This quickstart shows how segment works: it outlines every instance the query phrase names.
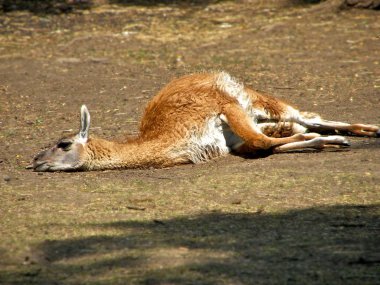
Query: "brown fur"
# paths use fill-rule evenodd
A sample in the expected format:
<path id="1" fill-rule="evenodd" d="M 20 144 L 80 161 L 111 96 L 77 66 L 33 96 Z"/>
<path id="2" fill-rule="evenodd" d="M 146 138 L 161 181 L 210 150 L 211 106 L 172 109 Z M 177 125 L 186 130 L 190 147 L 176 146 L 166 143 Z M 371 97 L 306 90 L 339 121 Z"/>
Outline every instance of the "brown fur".
<path id="1" fill-rule="evenodd" d="M 265 110 L 268 113 L 269 117 L 275 120 L 281 120 L 282 116 L 282 115 L 286 110 L 286 106 L 290 105 L 268 94 L 264 93 L 260 93 L 251 89 L 247 88 L 246 87 L 246 92 L 251 96 L 254 108 Z"/>

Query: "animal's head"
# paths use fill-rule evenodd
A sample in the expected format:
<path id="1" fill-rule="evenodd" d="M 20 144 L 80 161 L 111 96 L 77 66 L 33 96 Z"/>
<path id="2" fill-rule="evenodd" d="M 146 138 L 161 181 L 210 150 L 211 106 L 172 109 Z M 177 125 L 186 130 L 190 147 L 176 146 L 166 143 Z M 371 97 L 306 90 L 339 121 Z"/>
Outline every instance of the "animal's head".
<path id="1" fill-rule="evenodd" d="M 80 170 L 83 166 L 85 159 L 84 147 L 88 140 L 88 135 L 90 124 L 90 115 L 87 108 L 84 104 L 81 108 L 81 122 L 79 134 L 61 138 L 54 146 L 39 153 L 34 158 L 31 167 L 35 171 L 67 171 Z"/>

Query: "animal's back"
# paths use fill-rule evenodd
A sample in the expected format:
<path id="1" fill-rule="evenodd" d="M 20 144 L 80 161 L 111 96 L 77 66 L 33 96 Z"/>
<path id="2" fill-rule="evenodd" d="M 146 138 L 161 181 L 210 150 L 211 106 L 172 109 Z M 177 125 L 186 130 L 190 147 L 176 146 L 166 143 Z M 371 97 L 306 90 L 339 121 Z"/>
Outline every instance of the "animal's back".
<path id="1" fill-rule="evenodd" d="M 189 131 L 204 127 L 204 124 L 207 119 L 220 113 L 220 101 L 228 98 L 223 98 L 215 84 L 215 74 L 195 74 L 176 79 L 172 81 L 167 85 L 151 100 L 147 106 L 140 125 L 140 136 L 144 139 L 154 139 L 166 137 L 170 139 L 178 140 L 186 136 Z"/>

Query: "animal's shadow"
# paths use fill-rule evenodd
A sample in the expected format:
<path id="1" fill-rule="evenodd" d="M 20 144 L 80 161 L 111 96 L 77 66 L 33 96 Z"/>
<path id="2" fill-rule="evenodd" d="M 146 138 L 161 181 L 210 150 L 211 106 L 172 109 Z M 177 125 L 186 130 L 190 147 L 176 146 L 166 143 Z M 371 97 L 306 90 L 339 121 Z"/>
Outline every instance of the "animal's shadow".
<path id="1" fill-rule="evenodd" d="M 166 220 L 154 220 L 146 222 L 123 220 L 101 224 L 84 224 L 79 226 L 92 228 L 105 233 L 79 238 L 66 238 L 45 241 L 35 248 L 40 257 L 38 264 L 40 271 L 34 276 L 26 277 L 15 272 L 6 272 L 2 281 L 8 284 L 22 284 L 26 279 L 31 280 L 33 284 L 79 284 L 81 280 L 86 280 L 85 284 L 108 284 L 112 278 L 112 284 L 376 284 L 380 280 L 379 237 L 380 232 L 379 205 L 363 206 L 348 205 L 344 206 L 319 207 L 274 214 L 267 214 L 261 210 L 256 213 L 224 213 L 218 212 L 187 216 Z M 110 236 L 109 230 L 119 232 Z M 78 262 L 85 259 L 85 264 Z"/>

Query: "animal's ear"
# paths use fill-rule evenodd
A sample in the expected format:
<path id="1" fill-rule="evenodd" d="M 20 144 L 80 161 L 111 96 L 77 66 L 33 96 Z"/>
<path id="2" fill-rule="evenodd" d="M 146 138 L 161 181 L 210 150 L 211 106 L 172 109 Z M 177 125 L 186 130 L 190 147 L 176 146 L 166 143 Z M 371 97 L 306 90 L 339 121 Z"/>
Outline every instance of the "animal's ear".
<path id="1" fill-rule="evenodd" d="M 79 137 L 85 141 L 87 141 L 88 137 L 89 130 L 90 124 L 90 114 L 86 106 L 84 105 L 82 105 L 81 110 L 81 124 L 80 128 Z"/>

